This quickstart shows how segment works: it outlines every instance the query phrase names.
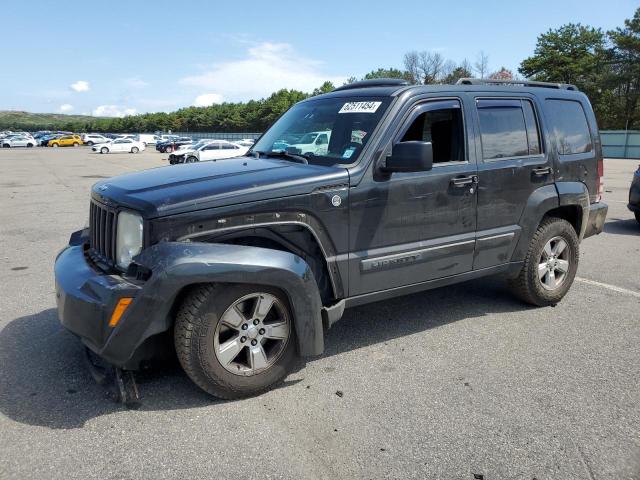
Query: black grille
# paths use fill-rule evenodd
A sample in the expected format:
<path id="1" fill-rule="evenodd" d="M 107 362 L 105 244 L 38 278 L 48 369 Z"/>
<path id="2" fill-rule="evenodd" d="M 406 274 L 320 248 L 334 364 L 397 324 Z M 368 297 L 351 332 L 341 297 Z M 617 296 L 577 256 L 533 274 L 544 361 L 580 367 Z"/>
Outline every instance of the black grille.
<path id="1" fill-rule="evenodd" d="M 116 253 L 116 228 L 117 216 L 115 211 L 97 203 L 92 201 L 90 205 L 89 227 L 90 239 L 90 247 L 93 252 L 111 264 L 115 263 Z"/>

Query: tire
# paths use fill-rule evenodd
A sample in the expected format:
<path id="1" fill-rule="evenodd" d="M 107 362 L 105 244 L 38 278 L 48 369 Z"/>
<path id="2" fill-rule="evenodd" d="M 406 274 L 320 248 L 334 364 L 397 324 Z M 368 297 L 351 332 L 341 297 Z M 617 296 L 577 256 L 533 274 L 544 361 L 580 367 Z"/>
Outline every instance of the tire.
<path id="1" fill-rule="evenodd" d="M 224 399 L 238 399 L 259 394 L 283 379 L 290 371 L 296 360 L 295 335 L 292 316 L 286 299 L 279 290 L 257 285 L 222 285 L 204 284 L 191 291 L 184 300 L 177 314 L 174 330 L 175 349 L 180 363 L 187 374 L 199 387 L 213 396 Z M 272 305 L 265 316 L 254 326 L 249 312 L 256 306 L 254 298 L 266 299 Z M 286 339 L 270 340 L 263 326 L 268 327 L 278 325 L 278 333 L 284 337 L 286 328 Z M 225 319 L 230 319 L 240 328 L 231 328 Z M 267 367 L 254 369 L 256 362 Z M 257 352 L 255 361 L 249 351 Z M 230 345 L 226 350 L 220 346 Z M 238 303 L 240 310 L 233 308 Z M 268 330 L 276 332 L 275 327 Z"/>
<path id="2" fill-rule="evenodd" d="M 565 220 L 555 217 L 546 217 L 538 227 L 531 240 L 523 267 L 517 278 L 511 281 L 511 286 L 516 296 L 527 303 L 538 306 L 549 306 L 554 305 L 561 301 L 570 288 L 576 275 L 579 259 L 579 244 L 576 232 L 571 224 Z"/>
<path id="3" fill-rule="evenodd" d="M 102 147 L 100 150 L 101 155 L 102 154 L 106 154 L 110 152 L 109 151 L 107 147 Z"/>
<path id="4" fill-rule="evenodd" d="M 94 144 L 94 142 L 92 141 L 88 141 L 87 144 L 89 146 L 93 146 Z"/>
<path id="5" fill-rule="evenodd" d="M 184 163 L 195 163 L 199 161 L 197 157 L 193 156 L 190 156 L 186 158 Z"/>
<path id="6" fill-rule="evenodd" d="M 28 143 L 27 146 L 27 148 L 30 148 L 34 147 L 34 144 L 30 143 Z"/>
<path id="7" fill-rule="evenodd" d="M 51 145 L 53 148 L 58 148 L 59 146 L 59 144 L 55 143 Z"/>
<path id="8" fill-rule="evenodd" d="M 166 148 L 165 146 L 164 153 L 171 153 L 173 152 L 173 148 L 171 146 L 167 146 Z"/>
<path id="9" fill-rule="evenodd" d="M 635 213 L 634 211 L 635 218 L 638 223 L 640 223 L 640 211 L 636 211 Z"/>
<path id="10" fill-rule="evenodd" d="M 73 145 L 73 147 L 77 147 L 80 145 L 76 142 L 74 142 Z"/>
<path id="11" fill-rule="evenodd" d="M 136 154 L 140 151 L 139 150 L 138 147 L 132 147 L 131 152 L 131 153 Z"/>
<path id="12" fill-rule="evenodd" d="M 3 143 L 3 148 L 11 148 L 11 145 L 6 143 L 4 145 Z"/>

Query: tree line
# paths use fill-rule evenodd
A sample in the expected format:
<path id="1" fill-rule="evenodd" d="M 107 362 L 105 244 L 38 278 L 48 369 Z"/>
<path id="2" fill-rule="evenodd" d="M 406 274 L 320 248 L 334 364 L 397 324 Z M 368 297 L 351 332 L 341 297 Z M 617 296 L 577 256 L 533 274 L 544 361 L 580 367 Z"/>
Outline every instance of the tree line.
<path id="1" fill-rule="evenodd" d="M 445 58 L 441 53 L 429 51 L 411 51 L 404 54 L 401 68 L 377 68 L 360 78 L 350 77 L 346 83 L 375 78 L 402 78 L 413 84 L 454 84 L 460 78 L 476 76 L 482 78 L 505 80 L 525 79 L 576 84 L 579 89 L 587 94 L 592 104 L 601 129 L 640 129 L 640 7 L 630 19 L 625 20 L 624 26 L 606 32 L 599 28 L 570 23 L 539 35 L 533 55 L 523 60 L 516 73 L 504 67 L 491 71 L 489 65 L 489 56 L 483 51 L 479 52 L 473 62 L 466 59 L 458 63 Z M 0 129 L 63 130 L 106 132 L 152 132 L 156 131 L 223 132 L 262 132 L 297 101 L 333 90 L 334 84 L 326 82 L 312 92 L 282 89 L 263 99 L 235 103 L 227 102 L 204 107 L 186 107 L 170 113 L 149 113 L 119 118 L 99 118 L 95 117 L 60 119 L 61 116 L 41 121 L 30 119 L 27 125 L 14 115 L 0 118 Z"/>

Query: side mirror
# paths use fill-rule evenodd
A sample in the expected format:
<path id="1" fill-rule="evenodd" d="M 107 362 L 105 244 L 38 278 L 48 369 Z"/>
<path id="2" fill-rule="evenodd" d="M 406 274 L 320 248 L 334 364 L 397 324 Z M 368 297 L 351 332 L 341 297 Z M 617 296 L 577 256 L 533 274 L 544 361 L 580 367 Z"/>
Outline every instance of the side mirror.
<path id="1" fill-rule="evenodd" d="M 392 154 L 386 158 L 386 164 L 381 170 L 391 173 L 396 172 L 418 172 L 431 170 L 433 165 L 433 154 L 431 142 L 414 141 L 408 141 L 395 144 L 392 150 Z"/>

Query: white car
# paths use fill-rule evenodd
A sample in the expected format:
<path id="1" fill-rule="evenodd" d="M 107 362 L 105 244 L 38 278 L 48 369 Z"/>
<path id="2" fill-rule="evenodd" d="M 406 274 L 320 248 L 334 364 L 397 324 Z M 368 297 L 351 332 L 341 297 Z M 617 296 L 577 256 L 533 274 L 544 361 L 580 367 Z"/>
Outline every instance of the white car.
<path id="1" fill-rule="evenodd" d="M 235 143 L 242 146 L 251 147 L 255 142 L 255 140 L 251 139 L 242 139 L 242 140 L 235 142 L 233 143 Z"/>
<path id="2" fill-rule="evenodd" d="M 328 151 L 328 147 L 331 134 L 331 131 L 321 131 L 317 132 L 310 132 L 305 134 L 298 142 L 299 143 L 289 145 L 289 147 L 293 147 L 299 150 L 299 153 L 306 155 L 326 155 Z"/>
<path id="3" fill-rule="evenodd" d="M 249 149 L 249 147 L 243 146 L 223 140 L 214 140 L 201 147 L 197 150 L 185 156 L 184 163 L 191 163 L 201 161 L 216 160 L 237 157 L 245 155 Z"/>
<path id="4" fill-rule="evenodd" d="M 91 133 L 92 134 L 84 134 L 81 136 L 82 142 L 90 146 L 96 144 L 106 143 L 112 140 L 99 134 L 95 134 Z"/>
<path id="5" fill-rule="evenodd" d="M 138 134 L 137 136 L 136 134 L 134 140 L 144 143 L 146 145 L 155 145 L 160 139 L 161 138 L 156 135 L 152 134 Z"/>
<path id="6" fill-rule="evenodd" d="M 32 137 L 22 136 L 13 136 L 2 139 L 2 148 L 19 147 L 33 147 L 36 145 L 36 141 Z"/>
<path id="7" fill-rule="evenodd" d="M 109 142 L 93 146 L 92 150 L 103 154 L 112 153 L 137 153 L 146 149 L 146 147 L 143 142 L 138 142 L 129 138 L 119 138 Z"/>

